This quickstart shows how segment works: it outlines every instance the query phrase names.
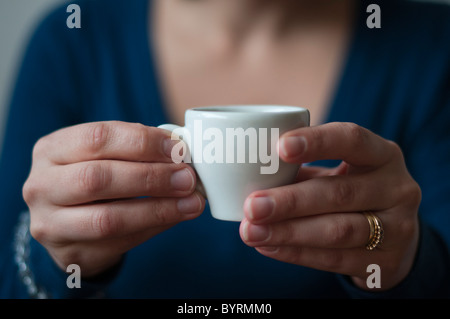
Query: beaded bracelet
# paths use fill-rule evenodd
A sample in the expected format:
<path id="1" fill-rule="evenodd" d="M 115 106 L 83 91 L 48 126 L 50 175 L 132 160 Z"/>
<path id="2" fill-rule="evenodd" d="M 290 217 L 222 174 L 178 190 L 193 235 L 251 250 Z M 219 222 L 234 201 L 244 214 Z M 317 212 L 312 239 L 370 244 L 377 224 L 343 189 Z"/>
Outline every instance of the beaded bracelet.
<path id="1" fill-rule="evenodd" d="M 29 212 L 23 212 L 19 217 L 19 222 L 16 229 L 15 234 L 13 247 L 14 249 L 14 260 L 18 268 L 18 273 L 21 281 L 25 286 L 30 297 L 34 299 L 47 299 L 51 296 L 45 291 L 45 289 L 37 285 L 29 265 L 30 245 L 31 235 L 29 230 L 30 220 L 30 216 Z"/>

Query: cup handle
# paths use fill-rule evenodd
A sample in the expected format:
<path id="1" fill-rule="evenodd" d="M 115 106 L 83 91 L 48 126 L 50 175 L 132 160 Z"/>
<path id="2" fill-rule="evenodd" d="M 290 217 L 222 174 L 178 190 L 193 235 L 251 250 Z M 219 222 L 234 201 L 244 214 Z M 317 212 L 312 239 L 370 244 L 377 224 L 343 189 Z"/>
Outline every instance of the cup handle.
<path id="1" fill-rule="evenodd" d="M 200 179 L 197 173 L 193 164 L 191 163 L 186 163 L 188 164 L 193 168 L 196 173 L 196 177 L 197 181 L 196 185 L 196 189 L 205 199 L 207 198 L 205 190 L 203 184 Z M 177 125 L 171 124 L 163 124 L 158 126 L 158 128 L 166 130 L 172 132 L 177 129 L 178 130 L 185 130 L 185 128 Z M 185 141 L 188 148 L 191 146 Z M 181 140 L 183 140 L 183 136 L 179 136 Z"/>

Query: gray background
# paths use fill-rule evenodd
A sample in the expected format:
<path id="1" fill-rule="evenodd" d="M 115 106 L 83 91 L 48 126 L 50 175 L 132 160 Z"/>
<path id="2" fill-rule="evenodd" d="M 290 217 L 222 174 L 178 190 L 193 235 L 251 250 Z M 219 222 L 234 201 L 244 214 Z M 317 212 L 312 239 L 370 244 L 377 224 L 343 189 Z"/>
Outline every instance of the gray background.
<path id="1" fill-rule="evenodd" d="M 1 148 L 8 107 L 11 91 L 14 85 L 17 69 L 21 62 L 24 49 L 33 30 L 42 17 L 54 6 L 64 2 L 66 0 L 0 0 L 0 157 L 1 155 Z"/>
<path id="2" fill-rule="evenodd" d="M 4 128 L 11 91 L 15 81 L 17 69 L 21 61 L 24 48 L 32 31 L 41 18 L 53 7 L 67 1 L 65 0 L 0 0 L 0 157 L 1 155 L 1 148 L 3 137 Z M 450 0 L 435 1 L 438 2 L 446 2 L 450 4 Z M 132 0 L 122 0 L 125 1 L 134 1 Z"/>

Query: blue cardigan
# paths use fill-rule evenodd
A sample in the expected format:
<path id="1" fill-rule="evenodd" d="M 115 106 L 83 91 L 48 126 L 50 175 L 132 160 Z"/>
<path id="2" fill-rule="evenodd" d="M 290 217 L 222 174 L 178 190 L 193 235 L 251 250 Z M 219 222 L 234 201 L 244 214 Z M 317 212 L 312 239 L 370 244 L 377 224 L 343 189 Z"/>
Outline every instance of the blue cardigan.
<path id="1" fill-rule="evenodd" d="M 403 150 L 409 171 L 422 188 L 423 200 L 420 209 L 421 234 L 419 250 L 412 270 L 401 284 L 387 292 L 366 292 L 358 289 L 344 276 L 280 262 L 263 256 L 241 242 L 238 231 L 239 223 L 219 221 L 209 216 L 208 207 L 199 219 L 182 223 L 127 252 L 120 264 L 102 276 L 82 283 L 82 289 L 70 289 L 65 285 L 68 274 L 57 268 L 43 247 L 32 238 L 29 243 L 28 265 L 38 286 L 54 298 L 101 296 L 113 298 L 344 298 L 379 298 L 450 297 L 450 124 L 450 6 L 396 0 L 380 1 L 382 23 L 380 29 L 369 29 L 366 25 L 366 5 L 378 1 L 361 2 L 359 17 L 335 93 L 329 108 L 327 121 L 348 121 L 357 123 L 388 139 L 396 141 Z M 21 196 L 21 189 L 30 169 L 32 147 L 38 138 L 62 127 L 90 121 L 117 120 L 143 123 L 152 127 L 168 122 L 148 35 L 148 0 L 118 1 L 75 1 L 81 8 L 81 29 L 66 28 L 66 5 L 56 9 L 38 26 L 28 46 L 12 97 L 0 167 L 0 298 L 28 298 L 27 290 L 19 276 L 14 257 L 14 235 L 20 212 L 28 210 Z"/>

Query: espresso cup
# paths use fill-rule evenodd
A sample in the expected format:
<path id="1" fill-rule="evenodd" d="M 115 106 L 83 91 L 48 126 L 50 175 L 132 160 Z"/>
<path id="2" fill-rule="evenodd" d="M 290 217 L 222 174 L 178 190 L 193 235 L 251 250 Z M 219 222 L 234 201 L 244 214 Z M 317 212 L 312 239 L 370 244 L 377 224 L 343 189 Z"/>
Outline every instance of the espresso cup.
<path id="1" fill-rule="evenodd" d="M 286 185 L 294 182 L 300 165 L 281 161 L 277 151 L 277 143 L 279 138 L 283 133 L 297 128 L 309 126 L 309 111 L 304 108 L 292 106 L 272 105 L 232 105 L 227 106 L 198 107 L 187 110 L 185 114 L 185 126 L 181 127 L 173 124 L 165 124 L 158 127 L 171 131 L 173 140 L 182 139 L 185 143 L 177 143 L 172 150 L 172 160 L 178 163 L 182 161 L 192 165 L 198 176 L 198 188 L 208 200 L 212 216 L 217 219 L 229 221 L 241 221 L 244 216 L 244 201 L 254 191 Z"/>

